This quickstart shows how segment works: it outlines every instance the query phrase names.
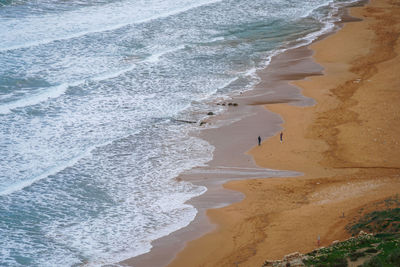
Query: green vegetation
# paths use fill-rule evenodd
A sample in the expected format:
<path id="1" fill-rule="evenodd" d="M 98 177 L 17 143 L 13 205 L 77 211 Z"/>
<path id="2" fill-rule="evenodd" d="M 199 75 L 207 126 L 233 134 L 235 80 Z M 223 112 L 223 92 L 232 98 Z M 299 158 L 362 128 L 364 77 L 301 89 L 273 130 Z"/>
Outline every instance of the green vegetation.
<path id="1" fill-rule="evenodd" d="M 358 261 L 360 258 L 363 263 L 358 266 L 365 267 L 400 267 L 400 208 L 394 208 L 381 211 L 376 211 L 369 213 L 364 216 L 355 224 L 347 227 L 348 231 L 354 235 L 360 233 L 360 231 L 373 232 L 378 234 L 370 234 L 362 233 L 357 237 L 353 237 L 343 242 L 338 243 L 327 248 L 316 250 L 306 255 L 303 261 L 306 266 L 325 267 L 343 267 L 348 266 L 348 263 Z"/>
<path id="2" fill-rule="evenodd" d="M 352 238 L 346 241 L 338 243 L 333 246 L 326 248 L 319 249 L 307 254 L 308 257 L 303 262 L 308 266 L 324 266 L 328 267 L 339 266 L 347 266 L 347 257 L 352 261 L 356 261 L 360 257 L 365 255 L 363 248 L 372 246 L 375 242 L 372 236 L 366 235 L 359 238 Z"/>
<path id="3" fill-rule="evenodd" d="M 400 248 L 396 248 L 392 250 L 386 255 L 383 255 L 386 253 L 382 253 L 368 260 L 362 265 L 360 266 L 365 267 L 381 267 L 390 266 L 399 267 L 400 265 Z"/>
<path id="4" fill-rule="evenodd" d="M 373 204 L 376 210 L 366 214 L 345 228 L 354 236 L 345 241 L 336 243 L 326 248 L 317 249 L 305 255 L 300 254 L 293 259 L 285 258 L 281 261 L 266 261 L 263 266 L 268 267 L 276 267 L 295 266 L 301 266 L 302 261 L 305 266 L 316 267 L 345 267 L 349 266 L 368 267 L 400 267 L 400 201 L 399 195 L 395 196 Z M 358 213 L 360 217 L 366 210 L 360 209 Z"/>
<path id="5" fill-rule="evenodd" d="M 375 211 L 368 214 L 363 217 L 357 224 L 347 227 L 350 233 L 354 235 L 359 233 L 361 230 L 369 232 L 373 232 L 377 233 L 386 232 L 395 233 L 400 232 L 400 208 L 395 208 L 387 210 L 379 211 Z"/>
<path id="6" fill-rule="evenodd" d="M 379 234 L 375 235 L 367 234 L 363 234 L 356 238 L 352 238 L 346 241 L 338 243 L 332 246 L 314 251 L 306 255 L 305 259 L 303 261 L 306 266 L 325 267 L 331 267 L 348 266 L 348 262 L 364 259 L 365 263 L 359 266 L 366 267 L 372 267 L 376 266 L 389 267 L 400 267 L 400 233 L 389 233 L 387 234 Z"/>

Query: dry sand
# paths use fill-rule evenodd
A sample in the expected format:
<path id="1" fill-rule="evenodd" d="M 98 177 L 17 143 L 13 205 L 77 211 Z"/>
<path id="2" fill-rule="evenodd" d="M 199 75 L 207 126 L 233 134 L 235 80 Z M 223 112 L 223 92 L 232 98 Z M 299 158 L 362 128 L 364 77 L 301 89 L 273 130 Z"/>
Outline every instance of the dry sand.
<path id="1" fill-rule="evenodd" d="M 280 114 L 284 120 L 283 143 L 279 143 L 279 134 L 262 143 L 262 147 L 254 147 L 249 152 L 260 167 L 303 172 L 304 176 L 292 178 L 277 178 L 234 181 L 227 183 L 224 187 L 242 192 L 247 196 L 243 201 L 223 208 L 207 210 L 207 214 L 217 226 L 216 230 L 200 238 L 190 242 L 169 266 L 261 266 L 266 259 L 276 259 L 295 251 L 306 252 L 316 248 L 318 235 L 324 247 L 333 241 L 350 237 L 344 227 L 360 214 L 361 210 L 400 192 L 400 56 L 400 1 L 372 0 L 367 6 L 351 8 L 351 15 L 364 19 L 359 22 L 349 22 L 337 33 L 312 45 L 315 60 L 324 67 L 324 75 L 293 82 L 297 86 L 301 88 L 303 94 L 316 100 L 317 104 L 311 107 L 294 106 L 286 104 L 267 104 L 266 108 Z"/>

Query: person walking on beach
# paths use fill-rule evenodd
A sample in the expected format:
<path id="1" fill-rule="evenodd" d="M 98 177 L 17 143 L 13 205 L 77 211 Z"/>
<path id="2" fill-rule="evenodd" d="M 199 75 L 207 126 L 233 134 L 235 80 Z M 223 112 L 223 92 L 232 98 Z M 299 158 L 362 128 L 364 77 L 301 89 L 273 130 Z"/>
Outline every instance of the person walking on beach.
<path id="1" fill-rule="evenodd" d="M 262 137 L 258 136 L 258 146 L 262 145 L 261 144 L 261 138 Z"/>
<path id="2" fill-rule="evenodd" d="M 283 132 L 281 132 L 280 135 L 280 141 L 282 144 L 283 140 Z"/>

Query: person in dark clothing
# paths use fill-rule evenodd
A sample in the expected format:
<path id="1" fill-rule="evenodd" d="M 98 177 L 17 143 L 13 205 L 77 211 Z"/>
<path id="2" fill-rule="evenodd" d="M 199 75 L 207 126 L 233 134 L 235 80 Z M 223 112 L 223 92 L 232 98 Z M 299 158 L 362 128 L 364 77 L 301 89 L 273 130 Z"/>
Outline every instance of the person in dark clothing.
<path id="1" fill-rule="evenodd" d="M 283 132 L 281 132 L 280 135 L 280 141 L 282 144 L 283 140 Z"/>
<path id="2" fill-rule="evenodd" d="M 262 137 L 258 136 L 258 144 L 260 147 L 261 143 L 261 138 Z"/>

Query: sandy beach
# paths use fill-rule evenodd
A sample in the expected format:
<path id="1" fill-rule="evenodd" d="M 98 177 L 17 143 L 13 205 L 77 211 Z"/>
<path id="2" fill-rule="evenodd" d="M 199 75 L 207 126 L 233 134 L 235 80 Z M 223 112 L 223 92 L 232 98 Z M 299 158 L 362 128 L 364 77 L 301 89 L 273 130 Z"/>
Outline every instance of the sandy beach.
<path id="1" fill-rule="evenodd" d="M 399 73 L 400 0 L 210 0 L 26 1 L 0 0 L 0 257 L 0 266 L 130 266 L 134 267 L 261 266 L 290 254 L 291 267 L 301 260 L 327 262 L 326 250 L 314 251 L 316 247 L 349 238 L 349 226 L 371 211 L 400 205 L 400 140 Z M 399 232 L 389 241 L 388 235 L 378 235 L 379 243 L 370 243 L 371 247 L 366 249 L 363 237 L 358 244 L 338 253 L 329 261 L 344 264 L 344 252 L 350 267 L 356 267 L 353 259 L 389 255 L 387 262 L 393 262 L 400 253 L 392 244 L 400 240 Z M 373 223 L 353 225 L 351 235 L 370 229 L 377 232 L 400 229 L 396 220 L 400 209 L 374 213 Z M 312 251 L 312 257 L 294 256 Z M 381 254 L 379 246 L 392 247 Z"/>
<path id="2" fill-rule="evenodd" d="M 350 15 L 362 19 L 347 22 L 340 31 L 312 45 L 313 59 L 323 67 L 322 76 L 317 69 L 306 72 L 316 74 L 304 79 L 305 74 L 292 78 L 291 87 L 296 86 L 304 96 L 314 99 L 316 104 L 311 106 L 295 105 L 284 98 L 258 102 L 252 104 L 279 114 L 283 120 L 283 142 L 279 142 L 279 132 L 276 128 L 269 130 L 276 135 L 265 140 L 260 147 L 256 146 L 248 151 L 258 166 L 271 169 L 296 171 L 305 175 L 293 177 L 229 181 L 223 187 L 241 192 L 246 196 L 242 201 L 222 208 L 209 209 L 205 212 L 216 227 L 214 231 L 188 243 L 169 266 L 261 266 L 266 259 L 279 259 L 285 255 L 296 251 L 307 252 L 316 248 L 318 236 L 323 247 L 335 240 L 341 240 L 350 237 L 344 227 L 363 213 L 379 206 L 383 200 L 400 193 L 400 91 L 400 59 L 398 55 L 400 51 L 399 35 L 400 31 L 400 2 L 387 0 L 371 0 L 366 6 L 351 8 Z M 258 89 L 268 85 L 269 73 L 261 73 L 262 80 Z"/>

